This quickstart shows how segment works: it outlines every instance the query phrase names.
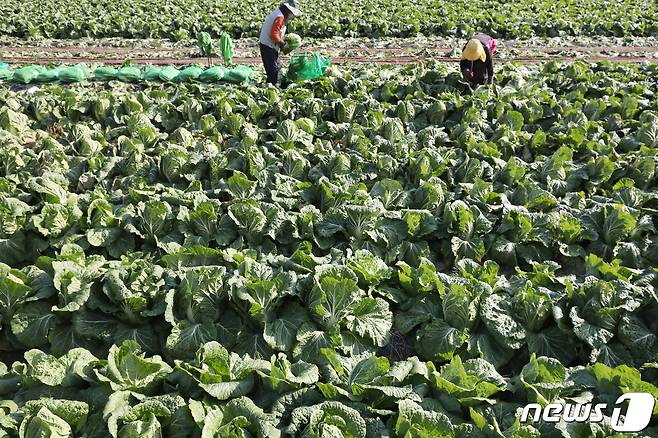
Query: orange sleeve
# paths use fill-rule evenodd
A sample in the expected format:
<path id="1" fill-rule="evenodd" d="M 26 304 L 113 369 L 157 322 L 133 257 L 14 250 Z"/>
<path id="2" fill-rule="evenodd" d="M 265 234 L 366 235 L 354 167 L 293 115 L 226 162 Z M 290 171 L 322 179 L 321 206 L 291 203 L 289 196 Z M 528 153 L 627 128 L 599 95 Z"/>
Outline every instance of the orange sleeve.
<path id="1" fill-rule="evenodd" d="M 271 30 L 270 35 L 272 39 L 276 44 L 280 44 L 283 43 L 283 39 L 281 37 L 281 28 L 284 26 L 285 22 L 285 18 L 282 16 L 276 18 L 272 26 Z"/>

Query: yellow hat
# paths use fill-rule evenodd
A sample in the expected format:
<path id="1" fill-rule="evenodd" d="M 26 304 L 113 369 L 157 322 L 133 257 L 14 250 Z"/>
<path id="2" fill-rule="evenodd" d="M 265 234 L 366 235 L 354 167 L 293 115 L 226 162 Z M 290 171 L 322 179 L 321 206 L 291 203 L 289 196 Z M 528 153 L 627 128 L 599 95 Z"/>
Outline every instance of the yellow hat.
<path id="1" fill-rule="evenodd" d="M 468 40 L 468 42 L 462 53 L 462 58 L 470 61 L 482 60 L 480 61 L 485 62 L 486 58 L 486 54 L 484 48 L 482 44 L 479 40 L 475 39 Z"/>

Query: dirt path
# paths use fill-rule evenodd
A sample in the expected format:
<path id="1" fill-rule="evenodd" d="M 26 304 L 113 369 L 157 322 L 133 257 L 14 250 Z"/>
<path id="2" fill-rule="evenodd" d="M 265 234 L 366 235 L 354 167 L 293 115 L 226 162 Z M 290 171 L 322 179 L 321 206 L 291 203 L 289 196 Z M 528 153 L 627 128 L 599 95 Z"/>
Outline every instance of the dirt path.
<path id="1" fill-rule="evenodd" d="M 196 47 L 146 47 L 80 46 L 66 45 L 45 47 L 33 46 L 0 46 L 0 60 L 12 64 L 25 64 L 76 63 L 120 65 L 130 58 L 135 64 L 172 65 L 187 65 L 197 63 L 205 63 L 205 58 L 198 57 Z M 523 46 L 515 47 L 513 43 L 502 44 L 496 57 L 499 62 L 514 61 L 524 63 L 535 63 L 548 61 L 569 62 L 575 59 L 590 62 L 604 61 L 633 63 L 658 62 L 658 47 L 652 46 L 565 46 L 543 47 Z M 409 64 L 431 59 L 444 62 L 458 62 L 457 58 L 451 56 L 453 48 L 437 45 L 421 47 L 409 45 L 382 48 L 355 45 L 343 47 L 318 45 L 305 47 L 306 52 L 320 51 L 330 57 L 334 64 L 357 63 L 394 64 Z M 261 62 L 253 47 L 236 47 L 235 64 L 255 65 Z"/>

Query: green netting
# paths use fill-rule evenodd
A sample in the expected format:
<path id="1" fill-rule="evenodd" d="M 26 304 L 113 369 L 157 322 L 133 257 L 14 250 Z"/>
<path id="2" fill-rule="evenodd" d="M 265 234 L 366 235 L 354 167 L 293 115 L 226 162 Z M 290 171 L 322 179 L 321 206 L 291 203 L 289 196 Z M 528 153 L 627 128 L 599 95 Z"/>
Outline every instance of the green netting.
<path id="1" fill-rule="evenodd" d="M 176 77 L 176 82 L 188 82 L 193 80 L 197 80 L 204 71 L 202 68 L 195 66 L 191 66 L 182 70 Z"/>
<path id="2" fill-rule="evenodd" d="M 197 80 L 206 83 L 212 83 L 225 82 L 239 84 L 249 80 L 253 73 L 253 68 L 245 66 L 236 66 L 231 69 L 221 66 L 215 66 L 205 70 L 198 66 L 190 66 L 180 71 L 174 66 L 170 65 L 165 67 L 149 66 L 143 70 L 138 66 L 127 66 L 119 69 L 106 66 L 96 68 L 92 74 L 86 64 L 80 64 L 73 66 L 61 66 L 49 69 L 42 66 L 26 66 L 13 71 L 5 64 L 0 64 L 0 80 L 13 78 L 14 82 L 25 84 L 33 82 L 45 83 L 52 82 L 63 82 L 67 83 L 83 81 L 91 76 L 96 80 L 101 81 L 119 80 L 125 82 L 139 82 L 143 80 L 151 82 L 189 82 Z"/>
<path id="3" fill-rule="evenodd" d="M 245 66 L 237 66 L 227 71 L 224 77 L 224 79 L 226 82 L 238 84 L 249 80 L 253 72 L 252 68 Z"/>
<path id="4" fill-rule="evenodd" d="M 150 66 L 145 69 L 143 73 L 143 78 L 145 81 L 156 82 L 170 82 L 174 81 L 180 72 L 178 69 L 173 66 L 160 67 L 156 66 Z"/>
<path id="5" fill-rule="evenodd" d="M 108 81 L 117 79 L 118 73 L 118 69 L 111 67 L 99 67 L 94 70 L 93 75 L 95 79 L 103 81 Z"/>
<path id="6" fill-rule="evenodd" d="M 232 40 L 226 32 L 222 32 L 220 39 L 220 48 L 224 61 L 226 65 L 232 65 L 233 51 L 233 44 Z"/>
<path id="7" fill-rule="evenodd" d="M 13 77 L 13 81 L 23 84 L 28 84 L 35 80 L 40 74 L 47 70 L 42 66 L 29 65 L 18 69 L 14 71 Z"/>
<path id="8" fill-rule="evenodd" d="M 140 68 L 135 66 L 126 66 L 119 69 L 117 75 L 117 79 L 124 82 L 136 82 L 142 80 L 142 72 Z"/>
<path id="9" fill-rule="evenodd" d="M 227 72 L 225 68 L 221 66 L 216 66 L 210 68 L 206 70 L 200 75 L 199 74 L 198 80 L 205 83 L 215 83 L 223 80 Z"/>
<path id="10" fill-rule="evenodd" d="M 322 56 L 320 52 L 313 54 L 307 52 L 302 54 L 292 54 L 287 74 L 288 79 L 294 81 L 302 81 L 315 79 L 324 75 L 330 63 L 330 60 Z"/>
<path id="11" fill-rule="evenodd" d="M 57 67 L 52 69 L 47 69 L 39 74 L 34 80 L 37 82 L 42 83 L 54 82 L 59 80 L 59 74 L 63 67 Z"/>
<path id="12" fill-rule="evenodd" d="M 88 67 L 84 64 L 78 64 L 78 65 L 62 68 L 59 70 L 58 79 L 62 82 L 69 83 L 76 82 L 80 82 L 86 79 L 89 75 L 89 71 Z"/>
<path id="13" fill-rule="evenodd" d="M 9 68 L 9 65 L 3 62 L 0 62 L 0 80 L 3 80 L 11 78 L 13 73 L 12 72 Z"/>
<path id="14" fill-rule="evenodd" d="M 143 75 L 143 79 L 146 81 L 150 81 L 153 82 L 160 81 L 160 75 L 163 69 L 162 67 L 152 66 L 145 68 Z"/>
<path id="15" fill-rule="evenodd" d="M 170 65 L 163 68 L 160 73 L 160 80 L 164 82 L 173 82 L 179 74 L 181 72 L 175 67 Z"/>
<path id="16" fill-rule="evenodd" d="M 4 80 L 11 79 L 13 74 L 12 75 L 12 71 L 8 69 L 0 69 L 0 80 Z"/>

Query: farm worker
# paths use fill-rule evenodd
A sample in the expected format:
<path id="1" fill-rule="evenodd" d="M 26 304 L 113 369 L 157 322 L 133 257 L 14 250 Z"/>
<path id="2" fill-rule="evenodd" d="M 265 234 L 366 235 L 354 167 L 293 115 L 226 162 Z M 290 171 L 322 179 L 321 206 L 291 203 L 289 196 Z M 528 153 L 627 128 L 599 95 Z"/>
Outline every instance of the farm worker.
<path id="1" fill-rule="evenodd" d="M 488 83 L 491 89 L 493 82 L 494 75 L 493 60 L 493 56 L 496 46 L 496 40 L 490 36 L 485 34 L 476 34 L 467 42 L 462 51 L 460 66 L 461 71 L 465 79 L 474 84 L 481 84 Z"/>
<path id="2" fill-rule="evenodd" d="M 285 47 L 286 44 L 284 40 L 287 24 L 293 17 L 300 17 L 301 11 L 296 7 L 295 0 L 284 0 L 277 9 L 270 14 L 265 20 L 261 30 L 259 41 L 260 52 L 267 76 L 267 82 L 278 86 L 281 67 L 279 59 L 279 50 Z"/>

